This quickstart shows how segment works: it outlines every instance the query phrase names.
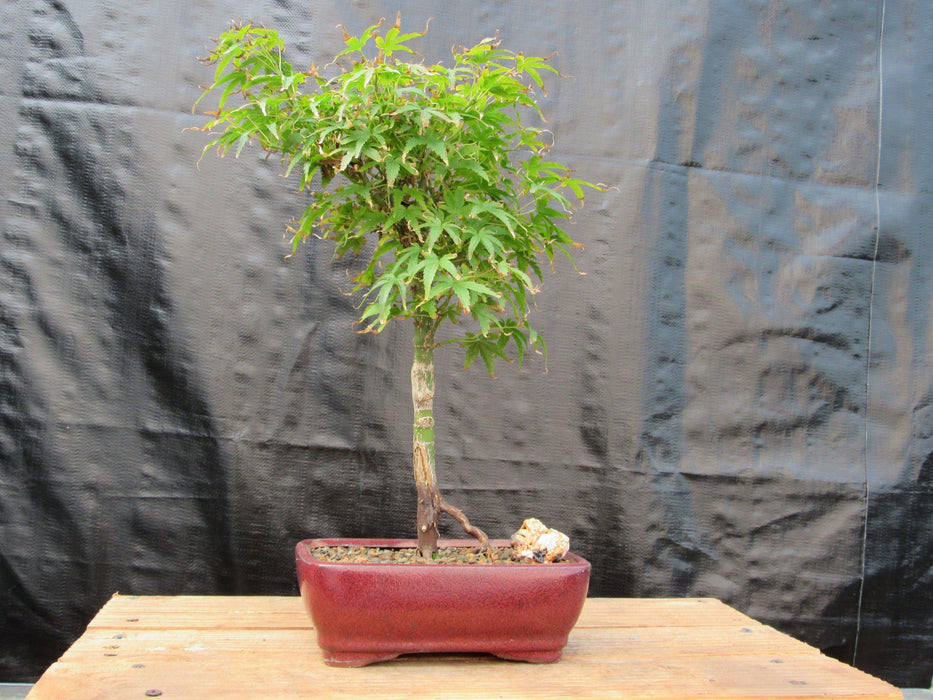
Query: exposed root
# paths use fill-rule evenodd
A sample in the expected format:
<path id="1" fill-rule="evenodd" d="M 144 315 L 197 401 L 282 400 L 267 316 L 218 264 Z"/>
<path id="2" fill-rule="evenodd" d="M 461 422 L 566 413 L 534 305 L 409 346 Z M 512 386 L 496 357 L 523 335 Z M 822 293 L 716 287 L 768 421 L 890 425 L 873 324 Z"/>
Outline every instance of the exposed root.
<path id="1" fill-rule="evenodd" d="M 464 513 L 459 509 L 450 504 L 441 497 L 438 504 L 438 510 L 451 516 L 458 522 L 466 533 L 478 540 L 478 546 L 475 551 L 479 553 L 487 551 L 489 547 L 487 535 L 480 529 L 472 525 Z"/>

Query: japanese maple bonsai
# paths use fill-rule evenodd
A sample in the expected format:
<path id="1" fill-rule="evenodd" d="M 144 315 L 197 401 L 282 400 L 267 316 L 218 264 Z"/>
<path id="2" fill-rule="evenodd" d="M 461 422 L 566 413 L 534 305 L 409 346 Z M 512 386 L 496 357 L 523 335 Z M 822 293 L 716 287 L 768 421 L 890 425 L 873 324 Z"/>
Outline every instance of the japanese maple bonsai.
<path id="1" fill-rule="evenodd" d="M 213 136 L 206 149 L 238 155 L 250 142 L 279 157 L 286 176 L 295 173 L 310 202 L 302 214 L 287 227 L 293 248 L 312 234 L 334 241 L 336 257 L 351 253 L 369 261 L 352 275 L 355 293 L 363 294 L 361 332 L 379 333 L 393 320 L 411 319 L 414 331 L 411 379 L 414 412 L 413 462 L 417 499 L 417 548 L 426 559 L 437 551 L 439 515 L 450 514 L 485 550 L 488 537 L 442 496 L 436 479 L 433 402 L 435 391 L 434 352 L 439 345 L 457 343 L 465 349 L 465 368 L 480 358 L 492 376 L 496 360 L 522 359 L 528 351 L 544 352 L 546 344 L 529 323 L 529 313 L 542 273 L 541 263 L 578 246 L 559 225 L 572 215 L 572 198 L 582 204 L 584 187 L 602 187 L 576 178 L 568 167 L 546 159 L 552 137 L 544 128 L 523 124 L 523 116 L 541 117 L 534 90 L 544 90 L 544 73 L 559 74 L 545 59 L 504 50 L 497 38 L 487 38 L 471 48 L 454 48 L 452 65 L 428 65 L 408 44 L 427 32 L 402 33 L 399 20 L 381 35 L 382 21 L 355 37 L 344 31 L 346 48 L 327 67 L 298 71 L 283 58 L 284 43 L 274 29 L 238 23 L 222 34 L 205 62 L 215 65 L 214 81 L 202 94 L 217 93 L 216 108 L 202 129 Z M 457 338 L 437 341 L 440 327 L 466 321 Z"/>

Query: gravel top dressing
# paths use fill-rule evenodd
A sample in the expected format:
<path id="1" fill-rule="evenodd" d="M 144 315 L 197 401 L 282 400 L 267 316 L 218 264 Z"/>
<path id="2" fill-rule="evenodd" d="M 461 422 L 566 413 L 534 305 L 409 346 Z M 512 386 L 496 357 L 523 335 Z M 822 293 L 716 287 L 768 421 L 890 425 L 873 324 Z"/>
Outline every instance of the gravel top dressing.
<path id="1" fill-rule="evenodd" d="M 314 557 L 322 561 L 365 563 L 423 564 L 428 561 L 418 555 L 417 551 L 414 547 L 400 548 L 384 548 L 353 546 L 316 547 L 312 550 Z M 479 554 L 469 547 L 439 547 L 431 562 L 438 564 L 496 564 L 500 565 L 511 564 L 535 564 L 536 562 L 520 558 L 511 547 L 490 547 L 488 551 Z"/>

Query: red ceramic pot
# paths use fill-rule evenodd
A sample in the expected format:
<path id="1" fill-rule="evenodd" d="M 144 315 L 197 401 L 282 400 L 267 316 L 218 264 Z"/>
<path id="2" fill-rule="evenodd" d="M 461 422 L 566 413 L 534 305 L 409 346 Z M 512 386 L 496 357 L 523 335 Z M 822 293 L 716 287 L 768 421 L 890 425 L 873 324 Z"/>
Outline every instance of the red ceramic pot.
<path id="1" fill-rule="evenodd" d="M 415 547 L 415 540 L 335 539 L 316 539 L 301 541 L 296 548 L 296 564 L 302 599 L 314 625 L 325 663 L 332 666 L 362 666 L 408 653 L 485 652 L 507 659 L 544 663 L 557 661 L 583 606 L 588 590 L 590 563 L 571 552 L 561 562 L 546 564 L 483 564 L 459 565 L 428 563 L 399 564 L 383 563 L 339 563 L 315 559 L 313 549 L 320 546 Z M 440 546 L 475 547 L 475 540 L 450 540 L 438 542 Z M 492 541 L 493 546 L 509 546 L 508 541 Z"/>

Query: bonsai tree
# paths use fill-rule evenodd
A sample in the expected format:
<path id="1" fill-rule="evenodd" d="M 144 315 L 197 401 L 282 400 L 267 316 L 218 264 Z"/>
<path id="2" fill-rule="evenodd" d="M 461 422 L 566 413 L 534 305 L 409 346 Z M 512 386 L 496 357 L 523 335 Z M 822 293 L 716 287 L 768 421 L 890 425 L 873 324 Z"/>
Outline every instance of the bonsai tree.
<path id="1" fill-rule="evenodd" d="M 496 360 L 522 359 L 528 351 L 545 352 L 545 343 L 529 322 L 529 315 L 544 262 L 579 246 L 558 226 L 574 210 L 568 192 L 582 205 L 584 187 L 602 187 L 575 178 L 569 168 L 545 159 L 552 142 L 548 131 L 522 123 L 523 115 L 541 115 L 534 98 L 546 73 L 559 73 L 545 59 L 504 50 L 497 39 L 487 38 L 471 48 L 454 48 L 452 65 L 428 65 L 408 44 L 426 33 L 401 33 L 400 19 L 382 35 L 382 22 L 353 37 L 343 28 L 346 48 L 324 69 L 297 70 L 283 58 L 284 43 L 273 29 L 238 23 L 222 34 L 205 62 L 215 66 L 214 81 L 204 92 L 217 94 L 216 109 L 202 129 L 213 135 L 205 150 L 215 147 L 221 156 L 232 149 L 237 157 L 249 142 L 280 156 L 285 175 L 296 174 L 311 203 L 287 228 L 293 249 L 311 234 L 334 241 L 336 257 L 351 253 L 368 263 L 350 276 L 362 296 L 361 332 L 379 333 L 392 321 L 410 318 L 413 328 L 412 398 L 414 411 L 413 466 L 417 497 L 418 550 L 430 558 L 437 548 L 439 516 L 449 514 L 486 550 L 488 538 L 440 494 L 436 477 L 433 402 L 435 394 L 434 353 L 439 344 L 457 343 L 464 348 L 465 368 L 480 358 L 492 377 Z M 445 324 L 456 325 L 469 318 L 458 337 L 438 343 L 438 330 Z"/>

